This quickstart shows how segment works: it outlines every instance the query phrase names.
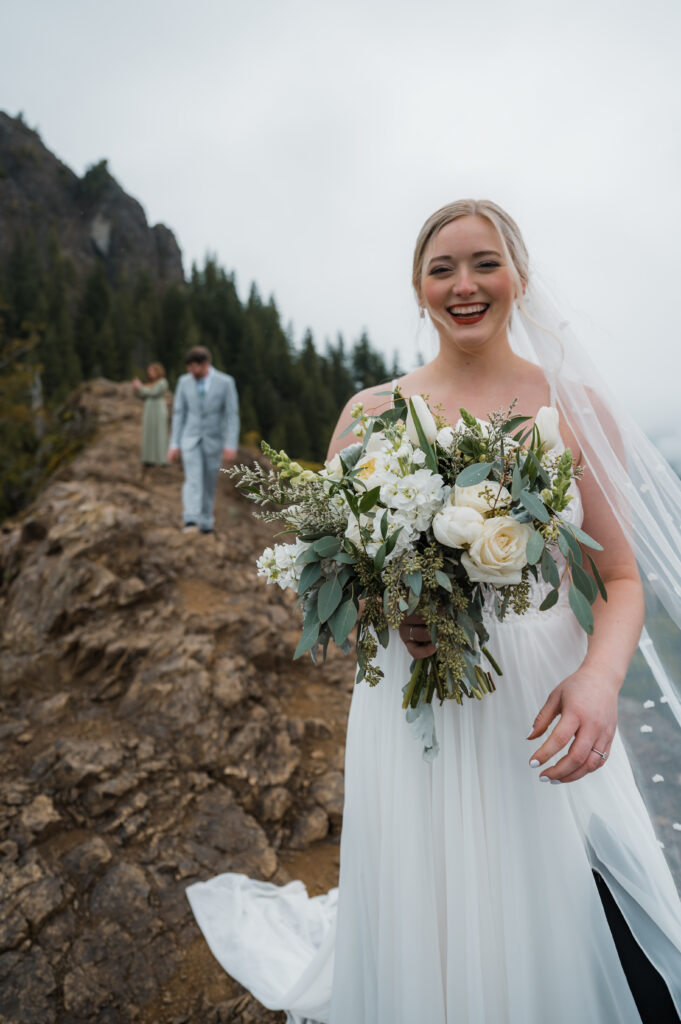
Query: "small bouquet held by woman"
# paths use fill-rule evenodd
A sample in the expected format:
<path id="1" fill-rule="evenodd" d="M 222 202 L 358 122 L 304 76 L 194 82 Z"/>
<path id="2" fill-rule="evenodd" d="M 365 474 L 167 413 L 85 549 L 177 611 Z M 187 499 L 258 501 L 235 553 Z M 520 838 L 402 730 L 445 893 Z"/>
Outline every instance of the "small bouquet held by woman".
<path id="1" fill-rule="evenodd" d="M 531 580 L 541 578 L 551 587 L 539 608 L 546 611 L 557 602 L 563 577 L 568 576 L 569 603 L 581 626 L 590 634 L 593 629 L 592 605 L 599 593 L 607 600 L 605 588 L 587 548 L 602 550 L 601 545 L 562 515 L 571 500 L 570 485 L 579 474 L 569 449 L 558 451 L 558 413 L 544 406 L 529 427 L 529 417 L 498 411 L 482 422 L 462 408 L 459 423 L 450 427 L 418 394 L 406 401 L 396 388 L 391 409 L 371 417 L 359 402 L 352 410 L 355 441 L 315 473 L 262 442 L 272 468 L 239 466 L 229 470 L 247 496 L 261 507 L 255 514 L 266 521 L 280 522 L 296 541 L 268 547 L 257 561 L 258 573 L 269 582 L 296 591 L 303 611 L 303 630 L 294 656 L 325 654 L 331 640 L 348 653 L 351 632 L 357 622 L 358 679 L 377 685 L 383 674 L 377 662 L 378 645 L 387 646 L 390 629 L 397 629 L 406 616 L 421 615 L 436 652 L 415 661 L 402 698 L 407 717 L 424 746 L 424 757 L 431 760 L 438 751 L 431 701 L 479 699 L 496 689 L 493 674 L 503 674 L 487 644 L 489 637 L 483 614 L 487 608 L 501 620 L 510 611 L 521 615 L 529 608 Z M 565 565 L 561 573 L 555 555 L 560 550 Z"/>

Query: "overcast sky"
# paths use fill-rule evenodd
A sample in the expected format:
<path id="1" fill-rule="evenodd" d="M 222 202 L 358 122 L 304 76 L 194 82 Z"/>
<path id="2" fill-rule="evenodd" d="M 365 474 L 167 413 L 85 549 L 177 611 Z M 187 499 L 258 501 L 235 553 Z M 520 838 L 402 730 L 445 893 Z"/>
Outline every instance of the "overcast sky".
<path id="1" fill-rule="evenodd" d="M 589 338 L 592 354 L 647 429 L 680 439 L 678 394 L 681 377 L 681 73 L 681 4 L 676 0 L 410 0 L 0 0 L 0 107 L 12 115 L 20 111 L 52 150 L 78 173 L 105 156 L 116 179 L 144 205 L 150 222 L 163 222 L 175 230 L 187 271 L 209 251 L 235 276 L 243 297 L 253 279 L 265 297 L 273 293 L 285 323 L 291 322 L 297 340 L 309 325 L 319 345 L 340 330 L 350 342 L 366 327 L 374 344 L 410 369 L 420 343 L 410 280 L 412 245 L 422 222 L 438 205 L 463 196 L 490 197 L 509 210 L 524 232 L 534 262 L 557 286 Z"/>

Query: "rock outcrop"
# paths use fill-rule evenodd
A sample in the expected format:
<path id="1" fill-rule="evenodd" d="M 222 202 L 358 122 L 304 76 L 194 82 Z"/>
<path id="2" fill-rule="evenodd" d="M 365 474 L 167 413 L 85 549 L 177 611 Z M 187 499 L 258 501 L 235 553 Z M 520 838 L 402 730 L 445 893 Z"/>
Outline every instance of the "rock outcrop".
<path id="1" fill-rule="evenodd" d="M 78 402 L 97 417 L 96 439 L 41 495 L 20 521 L 6 526 L 0 538 L 0 711 L 0 1019 L 7 1024 L 118 1022 L 213 1024 L 283 1020 L 283 1016 L 265 1011 L 217 966 L 195 926 L 183 891 L 188 883 L 229 869 L 276 881 L 302 876 L 313 893 L 335 885 L 342 804 L 345 719 L 354 678 L 352 661 L 334 653 L 323 669 L 291 660 L 300 624 L 289 595 L 256 579 L 254 558 L 271 539 L 271 530 L 255 520 L 226 477 L 219 481 L 217 535 L 186 537 L 179 529 L 181 472 L 175 467 L 157 467 L 143 478 L 138 459 L 140 409 L 125 386 L 98 380 L 83 387 Z"/>
<path id="2" fill-rule="evenodd" d="M 5 264 L 17 235 L 33 237 L 44 260 L 51 231 L 55 234 L 63 254 L 69 258 L 80 276 L 102 261 L 111 280 L 135 280 L 142 270 L 158 285 L 182 284 L 184 280 L 181 253 L 172 231 L 163 225 L 149 226 L 142 205 L 124 192 L 107 170 L 104 160 L 80 178 L 47 149 L 39 135 L 18 118 L 12 118 L 0 110 L 0 266 Z"/>

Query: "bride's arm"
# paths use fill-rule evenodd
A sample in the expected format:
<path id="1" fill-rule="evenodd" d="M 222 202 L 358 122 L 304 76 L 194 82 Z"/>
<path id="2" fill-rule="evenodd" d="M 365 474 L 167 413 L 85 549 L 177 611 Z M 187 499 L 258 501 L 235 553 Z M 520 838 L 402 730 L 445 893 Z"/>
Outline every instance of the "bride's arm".
<path id="1" fill-rule="evenodd" d="M 617 697 L 640 637 L 645 611 L 642 587 L 634 555 L 622 528 L 588 467 L 579 483 L 584 509 L 584 529 L 603 544 L 604 551 L 592 553 L 607 590 L 607 603 L 599 596 L 593 606 L 595 630 L 589 639 L 587 653 L 579 669 L 555 688 L 536 718 L 528 738 L 534 740 L 543 734 L 556 716 L 560 714 L 560 720 L 543 744 L 530 757 L 543 765 L 575 737 L 567 752 L 554 766 L 541 774 L 551 780 L 572 782 L 603 766 L 604 761 L 592 748 L 608 754 L 617 724 Z"/>

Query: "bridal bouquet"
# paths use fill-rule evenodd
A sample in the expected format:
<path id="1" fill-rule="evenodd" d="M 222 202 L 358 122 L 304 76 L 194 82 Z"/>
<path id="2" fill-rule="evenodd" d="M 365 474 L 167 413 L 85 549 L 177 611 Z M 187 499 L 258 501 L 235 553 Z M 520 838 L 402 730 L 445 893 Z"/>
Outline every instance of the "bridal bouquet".
<path id="1" fill-rule="evenodd" d="M 503 675 L 489 648 L 483 613 L 487 607 L 502 620 L 509 610 L 522 615 L 530 605 L 530 579 L 546 581 L 550 588 L 540 607 L 542 611 L 555 605 L 563 577 L 569 578 L 569 604 L 584 630 L 593 632 L 592 605 L 599 593 L 608 599 L 596 566 L 585 548 L 603 550 L 597 542 L 562 515 L 571 499 L 570 484 L 578 474 L 570 450 L 558 451 L 558 411 L 543 406 L 530 429 L 527 417 L 498 411 L 482 422 L 463 409 L 454 427 L 432 412 L 423 396 L 405 400 L 396 389 L 392 407 L 378 416 L 368 415 L 360 403 L 352 409 L 354 441 L 315 473 L 262 442 L 272 468 L 239 466 L 229 470 L 248 497 L 260 506 L 256 516 L 282 525 L 296 540 L 266 548 L 258 560 L 258 573 L 269 582 L 296 591 L 303 614 L 303 628 L 294 659 L 308 652 L 325 657 L 331 639 L 347 653 L 350 634 L 357 622 L 358 679 L 375 686 L 384 674 L 376 661 L 378 649 L 408 614 L 422 615 L 437 652 L 413 663 L 410 680 L 403 689 L 403 706 L 429 760 L 437 753 L 432 700 L 480 698 L 496 689 L 492 673 Z M 566 559 L 562 575 L 555 558 L 557 548 Z"/>

